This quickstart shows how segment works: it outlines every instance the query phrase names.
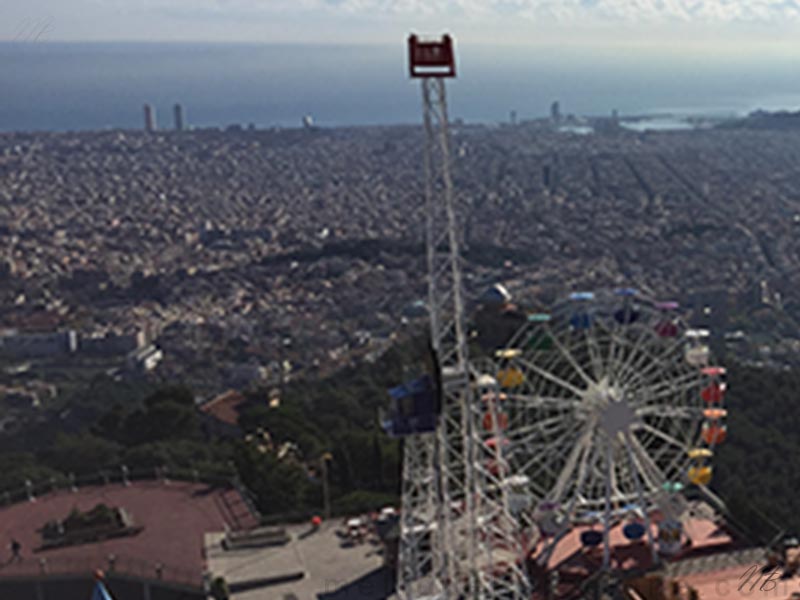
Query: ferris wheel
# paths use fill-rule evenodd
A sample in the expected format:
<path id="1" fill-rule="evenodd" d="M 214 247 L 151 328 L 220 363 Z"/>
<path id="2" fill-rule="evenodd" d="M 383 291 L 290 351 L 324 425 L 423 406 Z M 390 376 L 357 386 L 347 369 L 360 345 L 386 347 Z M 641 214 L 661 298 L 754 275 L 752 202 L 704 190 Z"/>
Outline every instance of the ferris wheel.
<path id="1" fill-rule="evenodd" d="M 706 486 L 711 481 L 713 449 L 725 440 L 725 368 L 712 366 L 707 330 L 688 328 L 676 302 L 656 302 L 632 288 L 594 292 L 577 292 L 556 303 L 549 313 L 532 313 L 507 347 L 496 352 L 492 367 L 495 386 L 483 394 L 483 444 L 494 451 L 488 468 L 508 489 L 509 508 L 523 528 L 535 531 L 543 544 L 540 556 L 546 556 L 559 539 L 578 524 L 598 525 L 583 529 L 580 538 L 584 546 L 605 546 L 604 567 L 609 563 L 609 529 L 621 525 L 626 538 L 637 540 L 646 537 L 655 555 L 675 553 L 681 546 L 682 491 L 686 485 Z M 658 524 L 652 523 L 652 515 L 658 513 Z"/>

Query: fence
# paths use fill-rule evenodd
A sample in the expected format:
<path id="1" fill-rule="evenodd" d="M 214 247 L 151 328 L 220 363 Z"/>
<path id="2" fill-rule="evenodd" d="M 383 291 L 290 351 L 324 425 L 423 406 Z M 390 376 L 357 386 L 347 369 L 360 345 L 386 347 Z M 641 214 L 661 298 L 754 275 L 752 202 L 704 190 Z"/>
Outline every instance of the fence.
<path id="1" fill-rule="evenodd" d="M 237 478 L 216 473 L 205 473 L 195 469 L 170 469 L 166 467 L 157 467 L 149 469 L 129 469 L 123 465 L 118 468 L 105 470 L 94 474 L 77 477 L 73 473 L 66 476 L 52 477 L 45 481 L 33 482 L 29 480 L 22 487 L 9 490 L 0 491 L 0 507 L 6 506 L 62 490 L 75 490 L 82 487 L 116 484 L 124 484 L 135 481 L 168 479 L 206 484 L 215 487 L 230 487 L 238 490 L 249 502 L 250 494 Z"/>
<path id="2" fill-rule="evenodd" d="M 112 578 L 116 575 L 138 580 L 160 581 L 166 584 L 178 585 L 195 589 L 203 588 L 207 575 L 202 571 L 196 571 L 167 565 L 160 563 L 109 555 L 104 562 L 94 557 L 52 557 L 28 558 L 0 565 L 0 578 L 17 578 L 28 579 L 65 576 L 72 577 L 92 577 L 97 570 L 102 570 L 108 578 Z"/>

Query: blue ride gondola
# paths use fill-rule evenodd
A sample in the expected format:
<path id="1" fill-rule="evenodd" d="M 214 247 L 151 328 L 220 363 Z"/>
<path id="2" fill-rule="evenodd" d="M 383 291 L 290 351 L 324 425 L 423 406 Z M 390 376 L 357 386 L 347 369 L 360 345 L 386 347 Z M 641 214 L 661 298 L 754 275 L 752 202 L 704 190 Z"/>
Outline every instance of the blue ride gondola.
<path id="1" fill-rule="evenodd" d="M 382 421 L 382 426 L 389 435 L 396 437 L 432 432 L 435 430 L 438 418 L 440 404 L 434 379 L 427 374 L 404 384 L 388 390 L 392 403 L 389 418 Z"/>
<path id="2" fill-rule="evenodd" d="M 595 299 L 595 294 L 592 292 L 575 292 L 569 295 L 569 300 L 577 305 L 569 318 L 569 322 L 572 327 L 579 330 L 592 328 L 593 318 L 592 310 L 587 304 Z"/>

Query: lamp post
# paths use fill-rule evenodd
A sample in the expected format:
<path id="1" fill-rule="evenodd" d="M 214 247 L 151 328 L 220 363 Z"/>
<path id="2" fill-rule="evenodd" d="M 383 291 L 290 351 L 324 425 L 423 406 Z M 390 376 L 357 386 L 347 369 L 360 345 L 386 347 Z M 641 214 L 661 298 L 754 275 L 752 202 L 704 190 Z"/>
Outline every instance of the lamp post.
<path id="1" fill-rule="evenodd" d="M 330 519 L 331 514 L 330 503 L 330 494 L 328 474 L 328 462 L 333 460 L 333 455 L 329 452 L 325 452 L 320 458 L 320 465 L 322 474 L 323 494 L 323 516 L 326 521 Z"/>

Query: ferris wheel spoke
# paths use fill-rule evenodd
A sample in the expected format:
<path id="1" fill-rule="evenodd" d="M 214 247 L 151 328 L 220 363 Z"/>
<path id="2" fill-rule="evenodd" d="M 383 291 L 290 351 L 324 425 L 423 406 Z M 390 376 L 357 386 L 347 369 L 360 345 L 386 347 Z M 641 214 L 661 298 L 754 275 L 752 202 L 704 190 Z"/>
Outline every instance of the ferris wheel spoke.
<path id="1" fill-rule="evenodd" d="M 631 435 L 627 430 L 624 435 L 625 449 L 628 460 L 629 467 L 636 491 L 638 501 L 642 511 L 645 523 L 645 528 L 648 544 L 651 550 L 651 556 L 654 566 L 658 561 L 658 555 L 654 541 L 649 513 L 641 481 L 641 476 L 638 468 L 634 460 L 630 441 Z"/>
<path id="2" fill-rule="evenodd" d="M 563 417 L 557 416 L 513 429 L 513 438 L 510 434 L 508 437 L 512 444 L 517 445 L 526 445 L 530 438 L 536 435 L 539 435 L 545 438 L 550 437 L 561 428 L 548 429 L 549 425 L 554 424 L 561 424 L 565 427 Z"/>
<path id="3" fill-rule="evenodd" d="M 535 465 L 539 464 L 541 468 L 532 472 L 534 475 L 545 471 L 557 477 L 557 469 L 551 466 L 572 447 L 573 436 L 566 432 L 558 439 L 547 443 L 532 444 L 528 447 L 539 452 L 531 452 L 528 460 L 520 465 L 520 471 L 524 473 L 528 474 Z"/>
<path id="4" fill-rule="evenodd" d="M 516 360 L 526 367 L 530 371 L 568 391 L 572 393 L 574 396 L 581 397 L 583 393 L 583 391 L 571 383 L 565 380 L 559 376 L 552 373 L 521 357 Z"/>
<path id="5" fill-rule="evenodd" d="M 559 476 L 557 470 L 551 466 L 555 461 L 554 457 L 560 457 L 564 455 L 570 447 L 574 448 L 573 441 L 574 435 L 567 432 L 559 439 L 542 447 L 540 452 L 531 452 L 529 460 L 520 466 L 519 472 L 529 475 L 531 481 L 537 481 L 540 476 L 545 473 L 550 476 L 555 480 Z"/>
<path id="6" fill-rule="evenodd" d="M 676 398 L 682 394 L 686 394 L 699 388 L 699 380 L 696 373 L 691 373 L 672 380 L 662 381 L 645 388 L 635 389 L 628 392 L 631 407 L 637 409 L 653 405 L 658 401 L 667 398 Z"/>
<path id="7" fill-rule="evenodd" d="M 614 375 L 618 378 L 630 371 L 632 363 L 639 357 L 639 353 L 641 346 L 647 342 L 651 336 L 650 332 L 645 328 L 639 328 L 639 334 L 632 344 L 627 338 L 622 338 L 624 345 L 627 349 L 627 354 L 623 351 L 622 355 L 623 357 L 621 361 L 617 361 L 618 368 L 615 371 Z"/>
<path id="8" fill-rule="evenodd" d="M 658 491 L 662 483 L 666 481 L 666 477 L 662 471 L 650 456 L 639 440 L 635 435 L 631 435 L 629 439 L 634 452 L 634 458 L 637 462 L 639 466 L 639 471 L 648 488 L 652 491 Z"/>
<path id="9" fill-rule="evenodd" d="M 588 465 L 590 458 L 594 451 L 593 445 L 588 445 L 585 451 L 582 453 L 578 470 L 578 480 L 566 509 L 565 514 L 568 519 L 572 518 L 577 504 L 582 497 L 581 493 L 584 488 L 584 483 L 589 472 Z M 541 558 L 538 560 L 539 564 L 547 564 L 554 550 L 562 539 L 569 533 L 569 528 L 564 530 L 555 535 L 543 552 Z"/>
<path id="10" fill-rule="evenodd" d="M 600 326 L 607 332 L 609 340 L 607 347 L 605 364 L 606 368 L 605 376 L 613 377 L 615 373 L 615 367 L 620 363 L 616 353 L 622 348 L 617 343 L 620 338 L 619 327 L 613 318 L 609 322 L 611 323 L 610 327 L 605 320 L 599 320 Z"/>
<path id="11" fill-rule="evenodd" d="M 670 435 L 653 426 L 646 423 L 640 423 L 638 429 L 646 431 L 657 437 L 678 449 L 682 451 L 687 451 L 688 449 L 685 443 L 683 443 L 677 440 Z"/>
<path id="12" fill-rule="evenodd" d="M 558 336 L 556 336 L 552 328 L 548 329 L 554 345 L 563 357 L 586 384 L 591 385 L 593 381 L 579 364 L 573 355 Z"/>
<path id="13" fill-rule="evenodd" d="M 700 414 L 699 409 L 687 406 L 673 406 L 653 405 L 652 404 L 642 406 L 635 411 L 638 418 L 651 416 L 656 417 L 663 417 L 677 419 L 698 419 Z"/>
<path id="14" fill-rule="evenodd" d="M 635 351 L 631 350 L 632 354 L 620 370 L 619 375 L 620 379 L 628 388 L 637 382 L 648 377 L 650 372 L 649 367 L 652 363 L 658 360 L 650 350 L 654 340 L 650 339 L 643 343 L 638 345 Z M 663 368 L 663 366 L 659 360 L 659 367 Z"/>
<path id="15" fill-rule="evenodd" d="M 534 324 L 528 323 L 513 335 L 508 342 L 507 347 L 512 348 L 522 348 L 527 346 L 531 339 L 536 333 L 536 327 Z"/>
<path id="16" fill-rule="evenodd" d="M 567 511 L 567 515 L 572 515 L 576 505 L 583 492 L 584 486 L 589 470 L 589 462 L 594 450 L 594 446 L 590 445 L 582 455 L 578 470 L 578 480 L 568 506 Z"/>
<path id="17" fill-rule="evenodd" d="M 695 370 L 687 370 L 671 375 L 673 376 L 661 374 L 661 378 L 655 381 L 647 382 L 642 382 L 646 385 L 632 386 L 626 388 L 632 393 L 640 396 L 655 393 L 659 393 L 665 389 L 671 390 L 682 389 L 685 387 L 695 387 L 700 381 L 700 372 Z"/>
<path id="18" fill-rule="evenodd" d="M 661 342 L 663 338 L 659 337 L 654 329 L 648 327 L 643 329 L 643 338 L 652 342 L 654 352 L 646 351 L 641 351 L 641 347 L 636 350 L 631 356 L 625 371 L 626 376 L 632 373 L 632 378 L 626 383 L 629 385 L 634 385 L 641 379 L 649 377 L 651 373 L 663 367 L 663 360 L 668 361 L 685 342 L 683 338 L 679 337 L 664 346 Z"/>
<path id="19" fill-rule="evenodd" d="M 630 385 L 636 385 L 648 377 L 659 369 L 664 367 L 664 361 L 670 362 L 669 358 L 674 355 L 676 351 L 685 343 L 681 338 L 673 342 L 661 351 L 650 357 L 649 360 L 642 358 L 635 368 L 633 378 L 627 383 Z M 684 356 L 681 353 L 681 358 Z"/>
<path id="20" fill-rule="evenodd" d="M 557 503 L 561 502 L 565 490 L 568 484 L 570 479 L 573 475 L 582 455 L 588 451 L 593 438 L 593 432 L 596 420 L 594 418 L 584 429 L 579 443 L 575 445 L 569 455 L 553 489 L 552 501 Z"/>
<path id="21" fill-rule="evenodd" d="M 573 398 L 555 397 L 510 393 L 506 395 L 508 404 L 517 404 L 524 408 L 531 407 L 538 407 L 560 409 L 564 409 L 565 412 L 568 409 L 574 410 L 581 405 L 580 400 Z"/>
<path id="22" fill-rule="evenodd" d="M 604 544 L 603 561 L 603 569 L 606 570 L 610 567 L 610 538 L 611 516 L 612 483 L 614 463 L 613 463 L 611 438 L 606 438 L 605 443 L 605 502 L 603 524 L 603 540 Z"/>
<path id="23" fill-rule="evenodd" d="M 673 445 L 669 444 L 664 444 L 661 448 L 657 450 L 653 453 L 653 459 L 656 464 L 666 465 L 664 469 L 663 469 L 665 473 L 674 473 L 678 471 L 678 467 L 677 462 L 686 456 L 685 445 L 683 449 L 679 449 Z"/>
<path id="24" fill-rule="evenodd" d="M 585 329 L 586 346 L 589 354 L 589 359 L 594 377 L 595 381 L 603 379 L 605 368 L 598 344 L 598 340 L 595 331 L 599 330 L 595 327 Z"/>
<path id="25" fill-rule="evenodd" d="M 653 333 L 646 329 L 642 330 L 635 342 L 631 343 L 621 330 L 613 328 L 609 330 L 615 348 L 619 348 L 621 356 L 611 358 L 609 362 L 617 367 L 611 369 L 617 381 L 630 385 L 632 381 L 636 380 L 643 369 L 654 357 L 648 347 L 654 342 Z"/>
<path id="26" fill-rule="evenodd" d="M 614 452 L 610 452 L 611 464 L 611 479 L 610 479 L 612 494 L 613 492 L 612 498 L 621 499 L 626 495 L 621 490 L 616 459 Z M 613 440 L 609 440 L 609 445 L 613 448 Z"/>

